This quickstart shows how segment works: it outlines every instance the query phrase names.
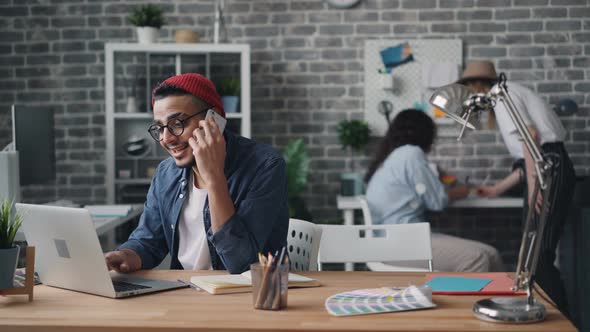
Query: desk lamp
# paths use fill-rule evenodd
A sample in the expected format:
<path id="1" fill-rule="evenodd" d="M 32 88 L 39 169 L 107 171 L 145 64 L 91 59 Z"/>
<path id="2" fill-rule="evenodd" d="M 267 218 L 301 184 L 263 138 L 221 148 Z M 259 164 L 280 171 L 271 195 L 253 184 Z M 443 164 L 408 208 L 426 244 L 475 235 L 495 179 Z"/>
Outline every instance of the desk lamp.
<path id="1" fill-rule="evenodd" d="M 500 73 L 497 84 L 487 93 L 473 93 L 466 86 L 458 84 L 452 84 L 444 86 L 435 91 L 430 99 L 430 103 L 438 108 L 463 126 L 458 141 L 462 137 L 466 128 L 475 129 L 474 125 L 469 122 L 471 116 L 493 109 L 497 101 L 503 102 L 508 113 L 535 164 L 536 174 L 533 198 L 541 194 L 542 202 L 539 211 L 533 206 L 530 207 L 527 215 L 519 253 L 513 291 L 522 290 L 526 291 L 527 297 L 497 298 L 484 299 L 476 302 L 473 308 L 474 315 L 478 318 L 487 321 L 509 323 L 530 323 L 544 320 L 546 315 L 545 307 L 533 297 L 534 278 L 549 207 L 555 195 L 552 185 L 556 165 L 558 165 L 559 157 L 552 154 L 542 154 L 538 144 L 534 141 L 514 103 L 508 92 L 505 74 Z"/>

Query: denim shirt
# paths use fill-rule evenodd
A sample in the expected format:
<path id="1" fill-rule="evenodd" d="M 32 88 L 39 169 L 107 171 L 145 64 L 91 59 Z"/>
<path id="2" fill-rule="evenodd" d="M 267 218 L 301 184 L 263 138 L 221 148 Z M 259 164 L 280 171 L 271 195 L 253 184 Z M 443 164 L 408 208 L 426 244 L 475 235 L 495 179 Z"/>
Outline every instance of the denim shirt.
<path id="1" fill-rule="evenodd" d="M 214 235 L 211 230 L 211 217 L 207 198 L 203 211 L 204 223 L 209 245 L 213 269 L 226 269 L 231 273 L 239 273 L 249 270 L 249 265 L 257 260 L 258 253 L 274 252 L 286 245 L 289 215 L 287 200 L 287 188 L 286 165 L 281 155 L 270 146 L 256 143 L 246 138 L 237 136 L 227 131 L 223 134 L 226 140 L 226 158 L 224 168 L 230 195 L 236 212 Z M 178 223 L 184 201 L 190 189 L 190 168 L 178 168 L 171 157 L 159 164 L 153 177 L 138 227 L 132 233 L 127 241 L 117 249 L 129 248 L 140 256 L 143 270 L 156 267 L 169 252 L 172 258 L 170 269 L 182 269 L 178 257 Z"/>

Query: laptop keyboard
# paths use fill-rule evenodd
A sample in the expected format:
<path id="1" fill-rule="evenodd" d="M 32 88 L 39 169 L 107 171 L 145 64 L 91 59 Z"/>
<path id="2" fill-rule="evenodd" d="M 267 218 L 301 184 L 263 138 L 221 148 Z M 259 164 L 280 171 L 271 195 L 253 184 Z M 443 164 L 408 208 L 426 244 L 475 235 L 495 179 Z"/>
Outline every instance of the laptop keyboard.
<path id="1" fill-rule="evenodd" d="M 113 284 L 116 292 L 124 292 L 149 288 L 151 288 L 152 287 L 136 284 L 119 281 L 113 281 Z"/>

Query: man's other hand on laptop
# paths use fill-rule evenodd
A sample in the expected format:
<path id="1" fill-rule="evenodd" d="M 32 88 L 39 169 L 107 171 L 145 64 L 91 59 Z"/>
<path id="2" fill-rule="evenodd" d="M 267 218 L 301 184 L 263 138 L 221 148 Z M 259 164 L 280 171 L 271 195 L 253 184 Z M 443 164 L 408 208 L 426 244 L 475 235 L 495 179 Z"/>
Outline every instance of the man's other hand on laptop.
<path id="1" fill-rule="evenodd" d="M 132 250 L 128 249 L 121 249 L 121 250 L 109 252 L 105 254 L 105 259 L 108 269 L 124 273 L 134 272 L 135 271 L 141 269 L 142 264 L 141 259 L 137 253 Z"/>

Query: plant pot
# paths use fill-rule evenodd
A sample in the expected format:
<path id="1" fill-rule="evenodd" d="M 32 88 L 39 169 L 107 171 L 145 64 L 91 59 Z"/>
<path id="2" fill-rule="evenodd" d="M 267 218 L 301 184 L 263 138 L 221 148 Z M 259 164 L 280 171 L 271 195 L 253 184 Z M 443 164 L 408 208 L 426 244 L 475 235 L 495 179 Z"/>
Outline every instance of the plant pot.
<path id="1" fill-rule="evenodd" d="M 175 42 L 178 43 L 198 43 L 199 39 L 199 34 L 196 32 L 191 30 L 185 29 L 181 29 L 183 30 L 177 30 L 175 33 Z"/>
<path id="2" fill-rule="evenodd" d="M 127 99 L 126 108 L 126 112 L 129 113 L 134 113 L 139 112 L 138 106 L 137 105 L 137 101 L 135 97 L 128 97 Z"/>
<path id="3" fill-rule="evenodd" d="M 223 96 L 221 97 L 225 113 L 237 113 L 238 111 L 239 97 L 237 96 Z"/>
<path id="4" fill-rule="evenodd" d="M 358 173 L 342 173 L 340 179 L 341 188 L 340 193 L 343 196 L 353 196 L 362 195 L 364 190 L 363 189 L 363 179 L 362 174 Z"/>
<path id="5" fill-rule="evenodd" d="M 20 248 L 18 246 L 14 246 L 14 247 L 6 249 L 0 249 L 0 289 L 14 288 L 14 276 Z"/>
<path id="6" fill-rule="evenodd" d="M 137 35 L 138 39 L 138 43 L 143 44 L 145 44 L 156 43 L 159 36 L 159 29 L 152 27 L 136 27 Z"/>

